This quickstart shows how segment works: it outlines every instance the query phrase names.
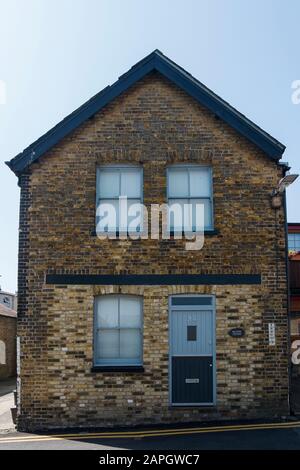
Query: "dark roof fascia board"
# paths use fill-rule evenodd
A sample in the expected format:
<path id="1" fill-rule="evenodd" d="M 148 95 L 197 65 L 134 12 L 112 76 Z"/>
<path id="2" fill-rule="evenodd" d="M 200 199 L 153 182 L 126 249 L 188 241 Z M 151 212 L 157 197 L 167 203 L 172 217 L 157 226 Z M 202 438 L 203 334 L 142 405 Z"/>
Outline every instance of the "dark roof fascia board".
<path id="1" fill-rule="evenodd" d="M 191 96 L 201 104 L 207 108 L 259 147 L 270 157 L 276 161 L 280 159 L 286 147 L 265 132 L 198 81 L 190 74 L 166 57 L 160 51 L 155 51 L 139 62 L 123 75 L 112 85 L 108 86 L 72 113 L 10 161 L 5 163 L 19 176 L 27 167 L 67 135 L 124 92 L 141 79 L 151 72 L 156 70 Z"/>

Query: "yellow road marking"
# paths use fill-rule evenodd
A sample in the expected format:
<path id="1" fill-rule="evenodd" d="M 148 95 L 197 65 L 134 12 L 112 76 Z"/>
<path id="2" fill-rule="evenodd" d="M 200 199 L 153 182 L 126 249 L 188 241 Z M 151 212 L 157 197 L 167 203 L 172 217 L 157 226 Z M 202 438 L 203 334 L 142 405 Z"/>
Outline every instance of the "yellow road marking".
<path id="1" fill-rule="evenodd" d="M 282 428 L 287 429 L 298 427 L 300 427 L 300 421 L 295 422 L 255 424 L 243 425 L 233 425 L 213 427 L 195 428 L 170 429 L 135 431 L 115 432 L 72 434 L 30 436 L 19 436 L 0 438 L 0 443 L 33 442 L 48 441 L 70 439 L 74 440 L 97 439 L 117 439 L 134 438 L 157 437 L 166 437 L 176 435 L 204 434 L 207 433 L 218 433 L 222 432 L 255 430 L 280 429 Z"/>

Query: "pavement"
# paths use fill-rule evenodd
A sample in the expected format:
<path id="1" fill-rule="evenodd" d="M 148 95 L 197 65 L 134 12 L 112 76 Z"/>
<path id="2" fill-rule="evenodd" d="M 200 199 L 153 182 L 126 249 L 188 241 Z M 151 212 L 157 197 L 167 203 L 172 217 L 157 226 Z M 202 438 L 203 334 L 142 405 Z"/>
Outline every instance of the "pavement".
<path id="1" fill-rule="evenodd" d="M 191 450 L 300 450 L 300 421 L 289 421 L 278 423 L 249 424 L 178 428 L 173 427 L 169 428 L 122 431 L 118 432 L 112 431 L 67 434 L 43 435 L 20 433 L 12 433 L 0 436 L 0 450 L 96 450 L 101 451 L 110 450 Z"/>
<path id="2" fill-rule="evenodd" d="M 15 427 L 13 423 L 10 409 L 15 406 L 14 403 L 14 394 L 13 392 L 16 388 L 16 378 L 4 380 L 0 380 L 0 433 L 7 432 L 15 431 Z"/>

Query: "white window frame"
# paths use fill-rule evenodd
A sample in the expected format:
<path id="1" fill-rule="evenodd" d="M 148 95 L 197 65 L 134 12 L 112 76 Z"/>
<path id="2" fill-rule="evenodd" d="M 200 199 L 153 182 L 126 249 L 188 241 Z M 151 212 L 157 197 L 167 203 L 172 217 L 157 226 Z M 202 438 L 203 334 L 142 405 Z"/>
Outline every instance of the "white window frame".
<path id="1" fill-rule="evenodd" d="M 105 295 L 96 296 L 94 302 L 94 342 L 93 359 L 93 363 L 94 367 L 106 367 L 114 366 L 112 367 L 135 366 L 143 366 L 143 301 L 142 297 L 137 295 L 121 294 L 103 294 Z M 140 355 L 138 360 L 131 360 L 127 358 L 111 359 L 107 359 L 97 360 L 97 335 L 100 330 L 117 330 L 119 331 L 123 329 L 127 330 L 131 328 L 135 330 L 139 328 L 134 328 L 126 327 L 124 328 L 120 327 L 120 299 L 125 297 L 134 299 L 139 301 L 140 305 Z M 118 327 L 105 328 L 101 328 L 97 326 L 97 307 L 98 299 L 105 298 L 118 299 L 118 309 L 119 323 Z M 120 336 L 119 339 L 120 342 Z"/>
<path id="2" fill-rule="evenodd" d="M 172 165 L 167 168 L 167 197 L 168 205 L 170 199 L 174 200 L 179 199 L 179 200 L 183 199 L 187 199 L 188 203 L 195 199 L 200 199 L 209 200 L 211 209 L 211 215 L 210 213 L 211 221 L 211 226 L 205 226 L 204 229 L 206 231 L 214 231 L 214 217 L 213 194 L 213 182 L 212 167 L 207 165 L 189 164 L 178 164 L 176 165 Z M 210 179 L 209 183 L 210 185 L 210 197 L 205 197 L 201 196 L 193 197 L 190 196 L 190 181 L 189 172 L 196 169 L 201 169 L 199 168 L 208 170 L 208 174 Z M 169 177 L 171 170 L 187 170 L 188 174 L 189 193 L 189 197 L 180 196 L 176 197 L 170 196 L 169 191 L 170 186 L 169 183 Z M 170 231 L 174 231 L 174 227 L 169 227 Z M 196 232 L 195 227 L 193 227 L 193 231 Z M 184 231 L 184 228 L 181 229 Z"/>
<path id="3" fill-rule="evenodd" d="M 98 166 L 96 173 L 96 213 L 95 222 L 97 228 L 97 210 L 101 200 L 102 201 L 105 202 L 105 200 L 119 200 L 120 194 L 118 197 L 114 197 L 100 198 L 100 172 L 109 172 L 114 171 L 119 173 L 119 185 L 120 187 L 121 173 L 123 172 L 137 170 L 140 172 L 140 198 L 134 197 L 127 197 L 128 201 L 135 200 L 139 199 L 139 203 L 143 205 L 143 167 L 138 165 L 127 165 L 112 165 Z M 110 232 L 117 232 L 115 233 L 126 232 L 127 234 L 128 228 L 124 230 L 120 230 L 119 221 L 117 221 L 117 226 L 111 229 Z M 140 230 L 136 232 L 138 233 L 142 232 L 143 226 L 143 213 L 141 213 L 141 223 Z"/>

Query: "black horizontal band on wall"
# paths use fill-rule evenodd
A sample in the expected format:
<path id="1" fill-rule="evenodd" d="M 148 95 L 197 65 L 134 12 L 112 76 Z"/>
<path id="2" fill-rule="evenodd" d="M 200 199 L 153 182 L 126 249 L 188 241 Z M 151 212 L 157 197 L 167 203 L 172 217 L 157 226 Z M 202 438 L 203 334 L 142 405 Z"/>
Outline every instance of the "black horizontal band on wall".
<path id="1" fill-rule="evenodd" d="M 46 284 L 69 285 L 224 285 L 261 284 L 261 275 L 257 274 L 198 274 L 167 274 L 123 275 L 87 275 L 65 274 L 48 274 L 46 277 Z"/>

